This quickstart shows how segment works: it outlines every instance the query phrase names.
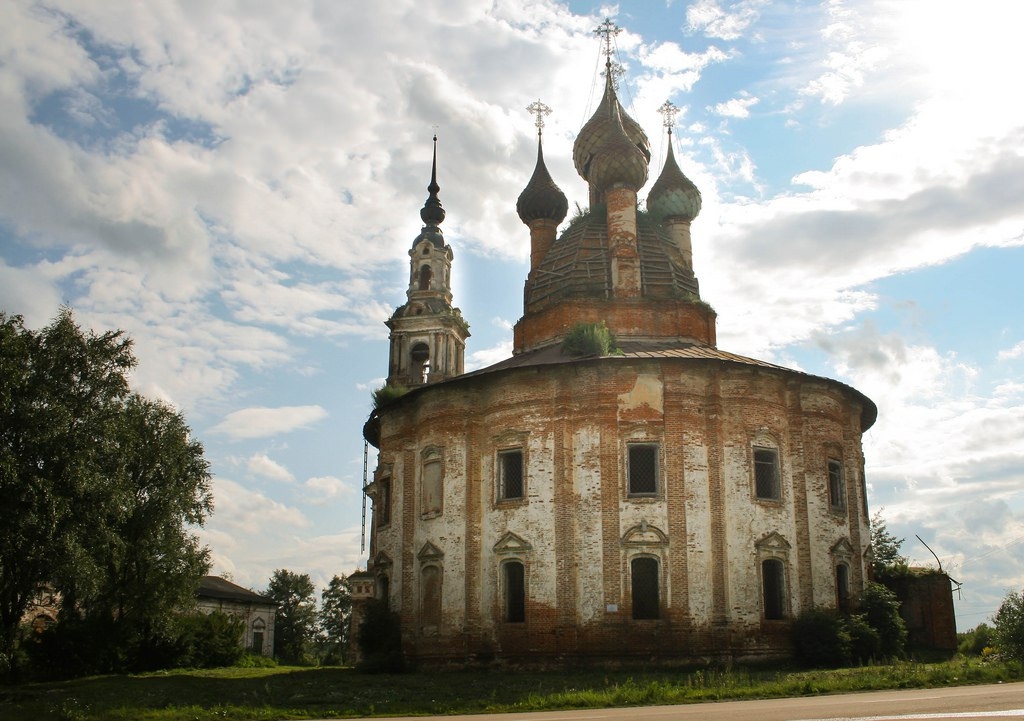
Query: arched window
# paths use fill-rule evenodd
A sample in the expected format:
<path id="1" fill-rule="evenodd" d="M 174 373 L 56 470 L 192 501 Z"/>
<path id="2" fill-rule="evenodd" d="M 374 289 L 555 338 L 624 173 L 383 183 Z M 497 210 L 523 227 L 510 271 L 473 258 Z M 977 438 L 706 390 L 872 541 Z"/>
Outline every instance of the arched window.
<path id="1" fill-rule="evenodd" d="M 768 620 L 774 620 L 786 618 L 785 568 L 783 562 L 777 559 L 769 559 L 763 561 L 761 565 L 764 618 Z"/>
<path id="2" fill-rule="evenodd" d="M 429 290 L 430 288 L 433 275 L 433 272 L 429 264 L 425 264 L 420 268 L 419 275 L 419 279 L 418 290 Z"/>
<path id="3" fill-rule="evenodd" d="M 435 630 L 441 624 L 441 584 L 442 578 L 441 569 L 435 565 L 423 566 L 421 573 L 420 602 L 420 622 L 421 628 Z"/>
<path id="4" fill-rule="evenodd" d="M 850 571 L 849 566 L 845 563 L 836 564 L 835 570 L 837 603 L 837 608 L 842 611 L 849 611 L 850 601 Z"/>
<path id="5" fill-rule="evenodd" d="M 264 651 L 264 639 L 266 624 L 262 618 L 256 618 L 252 625 L 252 635 L 250 649 L 255 655 L 263 655 Z"/>
<path id="6" fill-rule="evenodd" d="M 505 622 L 518 623 L 525 622 L 525 572 L 524 565 L 518 561 L 508 561 L 502 564 L 504 600 L 504 618 Z"/>
<path id="7" fill-rule="evenodd" d="M 650 557 L 636 557 L 631 562 L 631 584 L 632 618 L 640 620 L 645 619 L 659 619 L 660 613 L 659 565 L 657 559 Z"/>

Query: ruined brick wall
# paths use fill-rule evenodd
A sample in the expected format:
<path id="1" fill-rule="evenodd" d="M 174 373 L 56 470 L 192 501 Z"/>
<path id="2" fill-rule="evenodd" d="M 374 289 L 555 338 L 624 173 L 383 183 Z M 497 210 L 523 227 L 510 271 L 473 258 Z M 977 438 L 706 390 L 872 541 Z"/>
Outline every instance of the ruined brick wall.
<path id="1" fill-rule="evenodd" d="M 868 524 L 861 467 L 861 397 L 841 384 L 796 373 L 715 360 L 608 358 L 559 365 L 522 368 L 464 378 L 424 390 L 382 411 L 379 466 L 388 474 L 392 491 L 390 524 L 376 526 L 371 557 L 386 554 L 390 605 L 401 613 L 406 652 L 421 659 L 671 656 L 690 659 L 763 657 L 787 653 L 789 620 L 809 605 L 837 605 L 836 563 L 849 567 L 850 593 L 859 593 L 864 583 Z M 633 619 L 630 568 L 636 557 L 657 560 L 658 619 Z M 637 442 L 657 448 L 657 493 L 630 495 L 627 445 Z M 781 492 L 778 500 L 757 500 L 753 482 L 753 447 L 778 448 Z M 781 620 L 764 619 L 761 562 L 777 558 L 785 567 L 785 615 Z M 499 450 L 521 448 L 526 479 L 523 499 L 499 499 Z M 525 622 L 506 622 L 503 562 L 522 563 L 525 573 Z M 443 463 L 441 513 L 423 513 L 424 464 L 439 453 Z M 844 473 L 844 504 L 829 503 L 827 460 L 839 459 Z"/>

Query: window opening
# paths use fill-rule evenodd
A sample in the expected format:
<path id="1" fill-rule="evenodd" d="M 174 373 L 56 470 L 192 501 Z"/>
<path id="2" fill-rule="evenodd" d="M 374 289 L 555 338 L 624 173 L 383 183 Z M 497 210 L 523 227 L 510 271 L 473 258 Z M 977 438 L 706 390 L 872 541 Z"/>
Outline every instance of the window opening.
<path id="1" fill-rule="evenodd" d="M 779 478 L 778 453 L 776 449 L 764 448 L 755 448 L 753 452 L 754 460 L 755 486 L 756 498 L 770 500 L 779 500 L 781 496 Z"/>
<path id="2" fill-rule="evenodd" d="M 629 495 L 655 495 L 658 490 L 658 446 L 653 444 L 630 443 L 628 447 L 628 463 Z"/>
<path id="3" fill-rule="evenodd" d="M 831 508 L 840 509 L 845 508 L 845 488 L 842 465 L 838 460 L 830 459 L 828 462 L 828 472 L 829 500 Z"/>
<path id="4" fill-rule="evenodd" d="M 433 271 L 429 265 L 424 264 L 421 268 L 419 274 L 419 290 L 430 290 L 431 282 L 433 275 Z"/>
<path id="5" fill-rule="evenodd" d="M 522 499 L 524 495 L 523 453 L 522 449 L 511 449 L 498 452 L 499 480 L 499 500 Z"/>
<path id="6" fill-rule="evenodd" d="M 505 621 L 516 623 L 525 622 L 525 570 L 523 564 L 517 561 L 510 561 L 503 564 L 505 599 Z"/>
<path id="7" fill-rule="evenodd" d="M 769 620 L 776 620 L 785 618 L 785 599 L 784 566 L 782 562 L 776 559 L 770 559 L 762 562 L 762 573 L 764 617 Z"/>
<path id="8" fill-rule="evenodd" d="M 264 642 L 265 622 L 261 619 L 256 619 L 253 624 L 253 629 L 251 647 L 250 646 L 252 652 L 258 655 L 262 655 L 263 652 Z"/>
<path id="9" fill-rule="evenodd" d="M 652 619 L 658 619 L 660 615 L 659 566 L 657 559 L 646 557 L 638 557 L 631 560 L 631 584 L 632 618 L 637 620 Z"/>
<path id="10" fill-rule="evenodd" d="M 850 595 L 849 580 L 849 566 L 841 563 L 837 565 L 835 570 L 836 576 L 837 608 L 842 611 L 848 611 L 850 606 L 849 599 Z"/>

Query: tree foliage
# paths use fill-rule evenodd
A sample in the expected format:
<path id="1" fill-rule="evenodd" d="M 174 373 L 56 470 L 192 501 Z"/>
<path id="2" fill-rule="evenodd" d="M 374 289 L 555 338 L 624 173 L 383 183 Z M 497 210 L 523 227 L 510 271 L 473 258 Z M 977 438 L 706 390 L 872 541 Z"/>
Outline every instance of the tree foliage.
<path id="1" fill-rule="evenodd" d="M 121 645 L 110 663 L 134 665 L 167 639 L 170 611 L 193 599 L 196 581 L 208 568 L 208 553 L 189 531 L 189 524 L 201 525 L 212 508 L 210 477 L 201 444 L 191 439 L 182 415 L 165 405 L 131 393 L 127 376 L 136 363 L 129 339 L 121 332 L 83 333 L 66 307 L 49 325 L 38 332 L 25 328 L 22 317 L 0 313 L 0 495 L 5 501 L 0 507 L 0 656 L 13 660 L 19 625 L 31 601 L 44 587 L 55 591 L 61 600 L 61 624 L 90 624 Z"/>
<path id="2" fill-rule="evenodd" d="M 321 662 L 328 664 L 342 664 L 347 662 L 351 620 L 352 601 L 350 588 L 347 579 L 343 576 L 335 575 L 321 594 L 321 607 L 319 613 L 319 623 L 321 654 Z"/>
<path id="3" fill-rule="evenodd" d="M 906 571 L 908 566 L 908 558 L 900 554 L 900 551 L 905 539 L 895 537 L 888 529 L 880 510 L 872 516 L 870 526 L 872 561 L 872 570 L 876 579 L 897 575 Z"/>
<path id="4" fill-rule="evenodd" d="M 285 569 L 276 569 L 270 580 L 266 596 L 274 600 L 278 605 L 274 633 L 275 656 L 282 662 L 302 664 L 309 663 L 312 659 L 311 653 L 316 634 L 317 616 L 315 597 L 315 588 L 308 574 L 293 573 Z"/>
<path id="5" fill-rule="evenodd" d="M 996 647 L 1001 657 L 1018 662 L 1024 662 L 1024 593 L 1018 592 L 1011 592 L 1005 598 L 993 618 L 994 629 L 993 634 Z"/>

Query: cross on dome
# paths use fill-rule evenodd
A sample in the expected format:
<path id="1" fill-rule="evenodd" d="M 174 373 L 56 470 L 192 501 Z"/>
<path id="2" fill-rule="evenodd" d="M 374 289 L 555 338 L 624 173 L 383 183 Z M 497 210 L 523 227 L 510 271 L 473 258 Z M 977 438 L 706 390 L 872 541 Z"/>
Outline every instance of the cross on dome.
<path id="1" fill-rule="evenodd" d="M 680 111 L 678 107 L 673 104 L 670 100 L 666 100 L 657 110 L 663 117 L 663 125 L 667 130 L 670 135 L 675 124 L 675 119 Z"/>
<path id="2" fill-rule="evenodd" d="M 538 135 L 540 135 L 544 126 L 544 117 L 548 115 L 552 112 L 552 109 L 538 99 L 526 107 L 526 110 L 536 117 L 534 123 L 538 130 Z"/>
<path id="3" fill-rule="evenodd" d="M 603 37 L 603 41 L 605 46 L 606 64 L 611 64 L 612 48 L 612 39 L 620 33 L 622 29 L 613 22 L 610 18 L 606 18 L 594 31 L 594 33 Z"/>

